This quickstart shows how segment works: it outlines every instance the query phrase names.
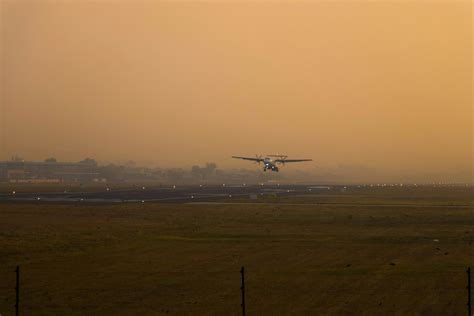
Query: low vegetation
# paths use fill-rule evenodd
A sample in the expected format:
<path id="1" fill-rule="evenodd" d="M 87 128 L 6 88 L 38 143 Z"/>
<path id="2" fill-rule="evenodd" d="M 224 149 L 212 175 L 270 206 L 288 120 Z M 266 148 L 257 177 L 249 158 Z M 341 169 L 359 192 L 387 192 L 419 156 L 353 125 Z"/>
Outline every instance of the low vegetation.
<path id="1" fill-rule="evenodd" d="M 474 212 L 471 188 L 462 189 L 444 188 L 418 191 L 357 189 L 323 195 L 296 197 L 260 197 L 256 200 L 234 200 L 230 203 L 188 204 L 158 204 L 148 203 L 116 205 L 0 204 L 0 315 L 12 315 L 14 310 L 15 265 L 21 265 L 21 306 L 23 315 L 240 315 L 240 266 L 246 267 L 246 301 L 248 315 L 466 315 L 466 267 L 474 264 Z"/>

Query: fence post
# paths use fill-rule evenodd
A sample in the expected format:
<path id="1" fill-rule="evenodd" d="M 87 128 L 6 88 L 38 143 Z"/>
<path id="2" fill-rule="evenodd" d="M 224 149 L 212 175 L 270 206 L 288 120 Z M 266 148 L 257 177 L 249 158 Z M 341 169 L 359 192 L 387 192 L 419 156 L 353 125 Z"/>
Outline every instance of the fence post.
<path id="1" fill-rule="evenodd" d="M 466 286 L 468 293 L 468 298 L 467 302 L 468 310 L 468 316 L 472 316 L 471 296 L 471 269 L 469 266 L 466 272 L 467 272 L 467 288 Z"/>
<path id="2" fill-rule="evenodd" d="M 17 266 L 15 270 L 16 274 L 16 285 L 15 289 L 16 293 L 15 304 L 15 310 L 16 316 L 19 316 L 19 312 L 20 290 L 20 266 Z"/>
<path id="3" fill-rule="evenodd" d="M 246 313 L 245 306 L 245 284 L 244 271 L 244 267 L 242 266 L 240 271 L 241 275 L 241 302 L 242 312 L 242 316 L 245 316 L 245 311 Z"/>

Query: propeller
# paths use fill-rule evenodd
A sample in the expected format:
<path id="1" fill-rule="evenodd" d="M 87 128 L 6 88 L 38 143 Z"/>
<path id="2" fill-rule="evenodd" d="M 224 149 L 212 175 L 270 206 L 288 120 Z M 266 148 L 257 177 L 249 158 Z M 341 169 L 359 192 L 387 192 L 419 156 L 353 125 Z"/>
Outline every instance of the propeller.
<path id="1" fill-rule="evenodd" d="M 260 160 L 256 161 L 254 162 L 258 164 L 260 165 L 261 161 L 259 161 L 262 159 L 262 155 L 259 155 L 255 154 L 256 158 Z"/>

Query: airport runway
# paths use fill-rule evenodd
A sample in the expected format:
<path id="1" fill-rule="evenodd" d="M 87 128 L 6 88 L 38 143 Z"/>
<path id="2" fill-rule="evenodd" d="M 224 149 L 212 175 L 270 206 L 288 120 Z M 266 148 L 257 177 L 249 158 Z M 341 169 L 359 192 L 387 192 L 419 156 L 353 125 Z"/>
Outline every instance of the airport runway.
<path id="1" fill-rule="evenodd" d="M 187 186 L 169 186 L 120 190 L 111 189 L 98 192 L 64 192 L 42 193 L 31 193 L 13 192 L 0 195 L 0 202 L 37 202 L 78 203 L 113 203 L 136 202 L 157 202 L 178 203 L 219 201 L 225 199 L 243 197 L 256 199 L 260 195 L 290 195 L 313 194 L 321 191 L 326 192 L 332 188 L 325 186 L 289 185 L 201 185 Z"/>

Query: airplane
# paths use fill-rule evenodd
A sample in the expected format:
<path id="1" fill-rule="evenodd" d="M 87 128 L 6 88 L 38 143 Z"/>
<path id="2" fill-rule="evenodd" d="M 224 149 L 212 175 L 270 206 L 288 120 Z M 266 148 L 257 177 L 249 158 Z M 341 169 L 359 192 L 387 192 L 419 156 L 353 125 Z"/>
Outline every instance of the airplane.
<path id="1" fill-rule="evenodd" d="M 265 157 L 260 156 L 256 155 L 255 158 L 250 157 L 232 156 L 232 158 L 253 161 L 259 164 L 263 161 L 263 171 L 265 172 L 268 170 L 275 172 L 279 172 L 279 169 L 277 165 L 282 164 L 280 165 L 285 165 L 285 163 L 312 161 L 312 159 L 287 159 L 288 156 L 284 155 L 268 155 Z M 272 159 L 275 158 L 277 159 Z"/>

